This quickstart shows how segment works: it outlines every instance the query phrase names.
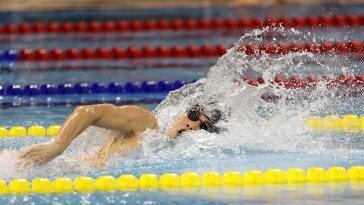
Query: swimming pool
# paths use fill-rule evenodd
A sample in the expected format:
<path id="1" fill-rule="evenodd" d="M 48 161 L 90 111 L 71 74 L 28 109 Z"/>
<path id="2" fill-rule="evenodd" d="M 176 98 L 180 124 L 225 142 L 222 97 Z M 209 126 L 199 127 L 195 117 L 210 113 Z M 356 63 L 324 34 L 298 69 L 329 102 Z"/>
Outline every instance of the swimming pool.
<path id="1" fill-rule="evenodd" d="M 89 167 L 83 157 L 93 150 L 91 145 L 99 144 L 103 137 L 103 130 L 91 128 L 72 144 L 65 154 L 48 164 L 19 172 L 14 165 L 15 151 L 26 145 L 50 140 L 46 137 L 1 138 L 1 151 L 0 179 L 47 177 L 53 180 L 57 176 L 74 178 L 82 175 L 94 177 L 109 175 L 116 177 L 123 174 L 132 174 L 138 176 L 144 173 L 154 173 L 158 175 L 165 173 L 182 173 L 188 171 L 200 173 L 215 171 L 222 173 L 226 171 L 266 170 L 270 168 L 279 168 L 284 170 L 294 167 L 305 169 L 312 167 L 322 167 L 326 169 L 333 166 L 349 167 L 364 164 L 364 151 L 363 132 L 341 132 L 335 131 L 315 132 L 304 129 L 302 118 L 312 115 L 322 116 L 332 114 L 343 115 L 351 113 L 363 116 L 363 96 L 350 97 L 330 95 L 336 91 L 324 87 L 303 93 L 298 90 L 272 89 L 266 84 L 257 88 L 247 86 L 242 81 L 241 90 L 233 88 L 230 93 L 225 91 L 232 86 L 226 79 L 237 76 L 253 76 L 261 74 L 267 79 L 274 75 L 293 76 L 355 74 L 362 74 L 362 57 L 358 54 L 354 54 L 359 60 L 343 54 L 313 55 L 300 53 L 283 55 L 283 57 L 251 57 L 232 52 L 221 59 L 213 71 L 209 72 L 205 97 L 215 97 L 215 93 L 223 93 L 218 98 L 225 97 L 232 107 L 231 120 L 223 124 L 229 130 L 219 135 L 209 134 L 203 131 L 187 134 L 180 139 L 173 141 L 164 136 L 149 132 L 145 135 L 138 151 L 128 153 L 125 157 L 114 157 L 105 168 L 94 169 Z M 323 204 L 361 204 L 364 199 L 364 183 L 342 182 L 343 183 L 284 184 L 232 187 L 226 186 L 183 189 L 167 189 L 106 192 L 58 194 L 2 195 L 0 199 L 1 204 L 22 204 L 26 203 L 41 204 L 193 204 L 265 204 L 304 204 L 308 203 Z M 178 80 L 193 81 L 206 76 L 210 67 L 215 64 L 216 59 L 211 58 L 179 59 L 172 59 L 173 63 L 189 62 L 188 66 L 179 68 L 173 64 L 165 67 L 151 66 L 143 66 L 139 69 L 116 69 L 119 61 L 103 60 L 93 60 L 97 68 L 99 62 L 105 69 L 86 70 L 78 67 L 80 62 L 72 62 L 77 69 L 38 71 L 34 71 L 22 69 L 23 63 L 13 65 L 21 69 L 2 71 L 0 78 L 4 85 L 17 84 L 53 84 L 86 82 L 123 83 L 130 81 L 140 81 Z M 71 113 L 75 106 L 71 105 L 53 106 L 28 106 L 2 109 L 0 118 L 1 126 L 9 127 L 17 125 L 28 126 L 35 124 L 46 126 L 53 124 L 60 124 Z M 358 36 L 344 34 L 335 35 L 339 30 L 324 29 L 311 37 L 301 37 L 308 34 L 303 31 L 286 29 L 277 31 L 262 31 L 263 36 L 269 36 L 273 33 L 293 36 L 286 41 L 311 41 L 316 38 L 320 41 L 326 38 L 332 40 L 362 40 L 362 33 L 353 31 Z M 159 116 L 161 125 L 168 125 L 177 114 L 182 112 L 186 102 L 180 99 L 182 103 L 169 113 L 167 107 L 160 108 Z M 51 48 L 59 48 L 109 45 L 96 39 L 96 43 L 91 42 L 67 44 L 68 38 L 55 44 L 45 43 Z M 176 41 L 170 37 L 153 43 L 167 45 L 183 45 L 201 42 L 201 38 L 183 38 Z M 267 91 L 275 92 L 283 96 L 280 102 L 267 104 L 257 99 Z M 259 32 L 242 39 L 241 43 L 261 41 Z M 18 97 L 14 96 L 6 100 L 16 101 L 23 97 L 32 100 L 47 100 L 47 96 L 36 96 Z M 223 42 L 225 38 L 221 35 L 217 39 L 210 33 L 206 39 L 210 44 Z M 136 104 L 151 110 L 155 109 L 159 102 L 141 103 Z M 118 94 L 86 94 L 92 98 L 103 99 Z M 36 48 L 41 44 L 15 44 L 13 48 Z M 240 34 L 227 38 L 225 44 L 230 44 L 239 40 Z M 142 46 L 150 42 L 139 39 L 132 44 Z M 64 99 L 75 99 L 78 94 L 60 96 Z M 307 93 L 308 97 L 302 99 L 294 96 Z M 158 93 L 160 101 L 165 97 L 167 93 Z M 49 67 L 57 67 L 57 63 L 47 62 Z M 125 65 L 133 68 L 133 62 L 126 61 Z M 138 97 L 148 98 L 148 94 L 142 93 Z M 136 63 L 146 62 L 137 58 Z M 13 44 L 4 44 L 4 48 Z M 130 93 L 129 97 L 137 97 Z M 271 37 L 269 41 L 275 42 Z"/>

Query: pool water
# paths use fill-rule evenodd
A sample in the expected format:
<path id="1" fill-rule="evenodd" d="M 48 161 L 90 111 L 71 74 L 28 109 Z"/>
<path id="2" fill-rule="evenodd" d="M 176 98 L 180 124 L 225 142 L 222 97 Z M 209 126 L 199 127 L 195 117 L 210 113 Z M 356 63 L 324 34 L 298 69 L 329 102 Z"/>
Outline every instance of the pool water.
<path id="1" fill-rule="evenodd" d="M 77 139 L 71 145 L 64 154 L 48 164 L 21 171 L 15 167 L 16 151 L 27 145 L 48 141 L 48 137 L 2 138 L 0 144 L 0 178 L 7 180 L 17 177 L 31 178 L 40 177 L 54 178 L 58 176 L 66 177 L 112 175 L 116 177 L 122 174 L 132 174 L 139 176 L 143 173 L 172 173 L 217 171 L 221 173 L 228 171 L 265 170 L 269 168 L 279 168 L 285 170 L 292 167 L 307 168 L 317 166 L 325 168 L 336 166 L 347 167 L 364 164 L 364 132 L 345 133 L 332 131 L 326 132 L 313 132 L 304 129 L 302 118 L 313 114 L 322 116 L 330 114 L 342 115 L 351 113 L 359 115 L 364 115 L 362 96 L 352 98 L 338 97 L 322 94 L 326 89 L 314 91 L 309 100 L 284 101 L 267 105 L 259 100 L 261 92 L 272 89 L 264 87 L 227 90 L 229 83 L 225 80 L 235 74 L 244 75 L 271 74 L 288 76 L 355 74 L 363 72 L 363 62 L 344 55 L 286 56 L 281 59 L 264 58 L 250 59 L 232 53 L 219 60 L 216 69 L 209 72 L 210 67 L 216 63 L 217 59 L 172 59 L 166 67 L 152 66 L 142 60 L 133 62 L 103 61 L 92 62 L 93 69 L 87 70 L 80 68 L 84 62 L 75 62 L 72 69 L 51 69 L 63 67 L 50 61 L 47 72 L 37 68 L 37 64 L 20 64 L 12 65 L 18 70 L 2 72 L 0 78 L 3 85 L 18 84 L 22 85 L 31 84 L 93 82 L 118 82 L 122 83 L 133 81 L 185 80 L 190 81 L 202 78 L 209 74 L 206 90 L 201 96 L 216 97 L 216 93 L 232 106 L 231 120 L 221 125 L 230 129 L 220 135 L 207 133 L 203 131 L 188 133 L 176 140 L 171 140 L 165 136 L 149 131 L 143 136 L 138 150 L 129 152 L 124 157 L 114 156 L 106 167 L 94 169 L 84 159 L 105 137 L 105 130 L 90 127 Z M 364 183 L 328 183 L 326 184 L 279 185 L 163 190 L 149 190 L 106 192 L 39 195 L 8 195 L 0 197 L 0 204 L 329 204 L 362 204 L 364 200 Z M 114 46 L 137 45 L 162 45 L 215 44 L 222 43 L 228 45 L 238 41 L 247 31 L 241 31 L 231 34 L 180 34 L 175 40 L 172 32 L 165 38 L 161 38 L 155 34 L 142 34 L 131 41 L 106 37 L 97 35 L 92 41 L 71 41 L 61 36 L 47 36 L 57 41 L 45 42 L 44 36 L 32 36 L 42 43 L 24 38 L 21 42 L 1 43 L 0 48 L 30 48 L 47 47 L 52 48 Z M 36 124 L 45 126 L 62 123 L 76 106 L 70 105 L 60 106 L 27 106 L 0 110 L 0 125 L 7 127 L 18 125 L 25 126 Z M 261 39 L 256 33 L 249 31 L 252 37 L 241 38 L 240 43 L 255 41 L 273 41 L 268 37 L 273 33 L 283 37 L 283 41 L 319 41 L 323 39 L 338 40 L 363 40 L 362 29 L 357 28 L 344 33 L 339 29 L 328 29 L 304 31 L 280 30 L 262 32 L 267 38 Z M 175 106 L 171 112 L 164 105 L 157 110 L 160 125 L 168 125 L 190 102 L 179 99 L 181 103 Z M 166 98 L 166 93 L 158 93 L 156 102 L 135 104 L 153 111 L 162 99 Z M 264 112 L 274 111 L 275 115 L 270 118 L 272 124 L 262 124 L 265 118 L 257 115 L 258 108 L 262 108 Z M 85 96 L 96 99 L 106 98 L 103 94 Z M 291 92 L 273 90 L 285 96 L 291 96 Z M 59 97 L 73 99 L 78 96 L 71 95 Z M 270 66 L 266 70 L 258 69 L 259 66 Z M 282 65 L 280 70 L 275 68 L 276 64 Z M 34 97 L 43 101 L 47 97 Z M 272 42 L 281 42 L 280 38 Z M 131 95 L 130 99 L 139 97 Z M 216 12 L 217 17 L 223 14 Z M 26 71 L 26 67 L 34 68 Z M 104 69 L 97 69 L 98 65 Z"/>

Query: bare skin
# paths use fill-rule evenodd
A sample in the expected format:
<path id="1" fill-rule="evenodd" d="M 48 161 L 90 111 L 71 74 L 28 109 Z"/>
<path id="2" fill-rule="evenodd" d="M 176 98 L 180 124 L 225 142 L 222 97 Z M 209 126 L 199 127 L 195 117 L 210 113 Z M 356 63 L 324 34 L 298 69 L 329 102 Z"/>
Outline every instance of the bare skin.
<path id="1" fill-rule="evenodd" d="M 202 114 L 201 113 L 200 119 L 201 121 L 193 121 L 189 120 L 187 116 L 185 115 L 181 116 L 177 121 L 168 131 L 168 136 L 172 137 L 170 138 L 175 138 L 177 137 L 184 132 L 189 131 L 196 131 L 202 129 L 200 128 L 201 122 L 202 121 L 210 121 L 209 120 L 209 119 L 206 115 Z"/>
<path id="2" fill-rule="evenodd" d="M 64 152 L 71 142 L 87 128 L 90 126 L 95 126 L 111 130 L 110 135 L 96 154 L 90 157 L 91 164 L 97 167 L 104 166 L 112 155 L 116 154 L 123 155 L 127 150 L 138 148 L 139 135 L 147 129 L 158 129 L 158 124 L 156 119 L 152 112 L 140 107 L 134 106 L 116 106 L 109 104 L 92 105 L 77 107 L 71 115 L 66 120 L 61 127 L 57 135 L 52 140 L 45 143 L 33 145 L 25 149 L 20 152 L 18 165 L 22 168 L 33 165 L 40 165 L 45 164 Z M 171 138 L 175 138 L 184 132 L 192 130 L 199 130 L 201 122 L 210 120 L 206 116 L 202 114 L 199 121 L 190 121 L 186 115 L 181 116 L 177 122 L 169 129 L 168 134 Z"/>

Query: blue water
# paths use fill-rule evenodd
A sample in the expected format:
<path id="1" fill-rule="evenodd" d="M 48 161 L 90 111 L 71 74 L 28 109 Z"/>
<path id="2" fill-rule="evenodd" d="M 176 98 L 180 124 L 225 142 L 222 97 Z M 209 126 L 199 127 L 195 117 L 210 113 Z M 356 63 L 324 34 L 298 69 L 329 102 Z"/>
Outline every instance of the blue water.
<path id="1" fill-rule="evenodd" d="M 187 170 L 202 173 L 208 171 L 217 171 L 221 172 L 235 170 L 242 172 L 249 169 L 260 169 L 277 168 L 286 169 L 292 167 L 306 168 L 316 166 L 327 168 L 331 166 L 341 166 L 364 165 L 364 133 L 339 133 L 335 132 L 309 133 L 301 138 L 298 143 L 292 143 L 290 139 L 279 140 L 279 135 L 275 141 L 261 141 L 261 136 L 257 136 L 249 142 L 239 144 L 238 149 L 231 149 L 223 144 L 214 144 L 204 147 L 198 147 L 199 151 L 195 153 L 183 152 L 188 147 L 192 147 L 201 135 L 184 137 L 175 142 L 164 139 L 152 140 L 142 146 L 149 152 L 130 152 L 126 157 L 114 157 L 107 167 L 98 169 L 84 168 L 77 154 L 78 149 L 89 149 L 88 145 L 102 141 L 103 135 L 95 135 L 89 130 L 89 136 L 83 136 L 75 141 L 65 153 L 65 158 L 59 158 L 47 165 L 37 168 L 32 168 L 20 174 L 7 164 L 15 158 L 6 150 L 17 150 L 24 146 L 50 140 L 45 137 L 6 138 L 0 139 L 1 160 L 0 177 L 7 180 L 19 176 L 28 178 L 41 177 L 53 178 L 57 176 L 73 177 L 81 175 L 96 177 L 100 175 L 112 175 L 116 177 L 121 174 L 133 174 L 138 176 L 143 173 L 148 172 L 159 174 L 173 172 L 180 174 Z M 119 192 L 84 194 L 5 196 L 0 196 L 0 204 L 210 204 L 364 204 L 364 183 L 339 183 L 337 184 L 307 185 L 284 185 L 231 188 L 233 187 L 192 189 Z M 214 64 L 216 59 L 174 59 L 165 66 L 152 65 L 143 61 L 113 61 L 91 62 L 91 70 L 82 69 L 84 61 L 62 65 L 52 62 L 48 65 L 28 64 L 17 64 L 13 66 L 19 70 L 0 73 L 0 80 L 2 85 L 17 84 L 25 85 L 30 84 L 92 82 L 120 82 L 152 80 L 184 80 L 191 81 L 205 76 L 210 66 Z M 200 33 L 191 36 L 181 35 L 175 39 L 170 36 L 165 38 L 142 35 L 133 40 L 118 39 L 95 36 L 95 42 L 51 36 L 38 36 L 28 39 L 0 44 L 0 48 L 37 48 L 41 47 L 52 48 L 113 46 L 142 45 L 186 45 L 192 43 L 200 44 L 207 43 L 212 44 L 223 43 L 228 45 L 237 41 L 244 31 L 227 35 L 210 33 L 204 35 Z M 22 107 L 0 110 L 0 125 L 7 127 L 18 125 L 25 126 L 36 124 L 45 126 L 62 123 L 75 107 L 69 106 Z M 356 73 L 363 73 L 363 60 L 351 60 L 348 56 L 334 57 L 322 56 L 322 62 L 327 66 L 327 70 L 308 62 L 298 69 L 290 72 L 290 75 L 306 76 L 313 73 L 317 75 L 329 74 L 341 74 L 344 67 L 350 68 Z M 236 10 L 230 13 L 224 9 L 198 10 L 190 11 L 186 10 L 161 13 L 159 17 L 182 17 L 219 16 L 223 17 L 238 16 L 244 12 L 248 16 L 267 15 L 275 12 L 265 14 L 268 8 L 257 8 L 255 13 L 251 10 Z M 349 30 L 345 35 L 341 29 L 310 30 L 318 42 L 323 39 L 340 40 L 364 39 L 362 29 Z M 362 98 L 341 99 L 331 103 L 337 114 L 357 113 L 363 115 Z M 328 9 L 306 7 L 298 8 L 275 9 L 276 15 L 284 11 L 287 15 L 306 14 L 313 9 L 313 13 L 329 13 Z M 10 19 L 16 22 L 24 19 L 37 21 L 39 15 L 44 15 L 51 19 L 56 17 L 51 13 L 26 13 L 20 14 L 12 14 Z M 363 7 L 348 6 L 343 8 L 331 7 L 332 11 L 351 12 L 363 12 Z M 71 19 L 78 15 L 89 19 L 96 18 L 93 12 L 82 12 L 71 17 L 60 15 L 63 19 Z M 157 11 L 152 10 L 139 15 L 129 11 L 130 19 L 146 17 Z M 137 105 L 153 110 L 158 103 L 138 103 Z M 294 35 L 278 39 L 289 42 L 301 39 Z M 302 128 L 302 122 L 286 122 L 298 129 Z M 332 114 L 330 110 L 320 110 L 319 115 Z M 234 138 L 222 134 L 228 143 Z M 63 67 L 70 67 L 74 69 L 59 70 Z M 57 41 L 43 42 L 50 39 L 56 39 Z M 291 130 L 283 130 L 281 135 Z M 248 134 L 249 130 L 240 130 Z M 304 39 L 312 40 L 312 36 Z M 307 147 L 307 140 L 311 141 Z M 273 41 L 268 38 L 264 41 Z M 42 71 L 45 66 L 48 70 Z"/>

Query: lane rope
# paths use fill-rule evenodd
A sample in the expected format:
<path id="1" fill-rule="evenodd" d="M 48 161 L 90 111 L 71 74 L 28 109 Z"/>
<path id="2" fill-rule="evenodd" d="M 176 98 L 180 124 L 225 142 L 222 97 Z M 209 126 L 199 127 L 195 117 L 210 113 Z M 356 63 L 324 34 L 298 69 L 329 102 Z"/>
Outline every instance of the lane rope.
<path id="1" fill-rule="evenodd" d="M 74 192 L 79 193 L 105 192 L 142 190 L 147 190 L 160 189 L 165 190 L 187 188 L 235 187 L 258 186 L 282 184 L 296 185 L 307 184 L 340 183 L 344 182 L 355 183 L 364 183 L 364 166 L 353 166 L 348 169 L 338 166 L 333 166 L 326 170 L 321 167 L 311 167 L 305 170 L 298 168 L 290 168 L 285 171 L 278 169 L 268 169 L 263 172 L 256 170 L 248 170 L 243 173 L 236 171 L 228 171 L 222 174 L 212 171 L 205 172 L 201 174 L 194 172 L 186 172 L 180 175 L 173 173 L 165 173 L 159 176 L 152 173 L 146 173 L 142 174 L 138 177 L 130 174 L 121 175 L 116 178 L 110 175 L 106 175 L 93 178 L 86 176 L 80 176 L 73 179 L 65 177 L 56 177 L 54 180 L 46 178 L 35 178 L 31 180 L 20 178 L 13 179 L 7 183 L 5 180 L 0 180 L 0 195 L 13 194 L 13 195 L 28 194 L 49 194 L 70 193 Z"/>
<path id="2" fill-rule="evenodd" d="M 28 127 L 18 126 L 14 126 L 10 127 L 7 129 L 4 127 L 0 127 L 0 137 L 23 137 L 27 136 L 32 137 L 42 137 L 46 136 L 51 137 L 55 136 L 58 132 L 61 126 L 59 125 L 52 125 L 48 127 L 46 127 L 38 125 L 32 125 L 27 128 Z"/>
<path id="3" fill-rule="evenodd" d="M 28 85 L 24 86 L 16 85 L 10 85 L 5 88 L 0 85 L 0 109 L 34 106 L 54 106 L 77 105 L 84 105 L 104 103 L 109 103 L 117 105 L 122 105 L 140 103 L 159 103 L 165 98 L 168 92 L 181 87 L 188 82 L 182 81 L 177 81 L 170 83 L 166 81 L 152 82 L 145 81 L 141 83 L 130 82 L 125 84 L 124 87 L 120 84 L 116 83 L 111 83 L 107 86 L 102 83 L 95 83 L 90 85 L 86 83 L 67 84 L 61 84 L 57 86 L 51 84 L 37 85 Z M 330 90 L 331 94 L 340 97 L 359 97 L 364 96 L 364 76 L 361 74 L 356 76 L 346 76 L 342 75 L 335 77 L 324 76 L 320 77 L 314 77 L 310 76 L 305 78 L 291 77 L 292 78 L 277 77 L 268 85 L 286 89 L 307 89 L 312 88 L 318 85 L 320 81 L 324 82 L 319 85 L 324 85 Z M 248 84 L 252 86 L 257 86 L 264 82 L 263 78 L 244 77 L 243 80 Z M 267 92 L 261 95 L 262 99 L 268 102 L 282 99 L 282 96 Z M 305 96 L 287 96 L 285 100 L 296 99 L 300 99 Z"/>
<path id="4" fill-rule="evenodd" d="M 152 93 L 169 92 L 180 88 L 190 82 L 178 80 L 173 82 L 162 80 L 160 81 L 128 82 L 124 84 L 116 83 L 113 82 L 108 84 L 95 82 L 93 83 L 65 83 L 57 85 L 51 84 L 45 84 L 41 85 L 31 84 L 22 86 L 20 85 L 16 85 L 0 86 L 0 96 L 30 96 L 47 95 L 82 94 L 116 93 Z M 288 89 L 304 89 L 317 86 L 320 82 L 324 82 L 328 88 L 355 88 L 364 87 L 364 74 L 358 74 L 354 76 L 349 75 L 329 76 L 319 76 L 297 77 L 295 76 L 288 78 L 281 76 L 276 76 L 270 84 L 272 86 L 279 86 Z M 241 78 L 250 85 L 255 86 L 266 83 L 265 82 L 264 78 L 260 77 L 255 78 L 248 76 Z"/>
<path id="5" fill-rule="evenodd" d="M 110 93 L 150 93 L 169 92 L 180 88 L 190 82 L 178 80 L 171 82 L 164 80 L 155 82 L 155 81 L 132 82 L 128 82 L 123 84 L 111 82 L 109 84 L 93 82 L 95 83 L 65 83 L 57 85 L 51 84 L 47 84 L 39 85 L 33 84 L 21 86 L 22 85 L 9 85 L 5 87 L 0 85 L 0 96 L 26 96 L 51 95 L 74 94 L 87 94 Z"/>
<path id="6" fill-rule="evenodd" d="M 232 30 L 248 28 L 260 28 L 268 26 L 276 27 L 281 25 L 287 27 L 330 27 L 334 26 L 339 27 L 351 26 L 351 27 L 364 25 L 364 15 L 349 14 L 347 15 L 337 15 L 298 17 L 291 17 L 283 16 L 278 18 L 274 17 L 259 18 L 259 17 L 250 19 L 242 17 L 243 18 L 230 18 L 224 19 L 220 18 L 206 19 L 207 18 L 195 19 L 191 18 L 187 19 L 180 19 L 166 20 L 168 19 L 152 20 L 153 19 L 143 21 L 139 20 L 127 21 L 122 20 L 118 21 L 96 21 L 86 22 L 82 21 L 74 22 L 54 22 L 44 23 L 38 22 L 33 24 L 25 22 L 19 24 L 7 23 L 0 26 L 0 34 L 5 35 L 18 35 L 41 34 L 47 33 L 58 34 L 87 33 L 123 32 L 137 32 L 162 31 L 175 30 L 173 31 L 190 30 L 204 30 L 208 29 L 212 30 L 221 29 L 227 29 Z"/>
<path id="7" fill-rule="evenodd" d="M 364 74 L 358 74 L 353 76 L 351 75 L 327 76 L 313 76 L 301 77 L 293 76 L 288 78 L 283 76 L 276 76 L 273 81 L 269 82 L 272 86 L 279 86 L 283 88 L 290 89 L 304 89 L 312 87 L 316 87 L 322 81 L 327 88 L 347 88 L 364 87 Z M 246 76 L 242 79 L 250 85 L 254 86 L 258 86 L 260 84 L 266 83 L 263 77 L 257 77 L 257 78 Z"/>
<path id="8" fill-rule="evenodd" d="M 321 117 L 317 116 L 311 116 L 304 119 L 304 123 L 305 127 L 313 131 L 326 131 L 349 132 L 364 132 L 364 115 L 346 114 L 341 117 L 338 115 L 329 115 Z M 47 136 L 51 137 L 55 136 L 58 132 L 60 125 L 53 125 L 46 127 L 39 125 L 32 125 L 28 127 L 20 126 L 14 126 L 7 128 L 3 126 L 0 126 L 0 137 L 38 137 Z"/>
<path id="9" fill-rule="evenodd" d="M 348 114 L 341 117 L 337 115 L 329 115 L 321 117 L 317 116 L 311 116 L 306 119 L 305 118 L 304 124 L 305 122 L 305 127 L 315 131 L 334 131 L 355 132 L 360 132 L 360 131 L 364 132 L 364 115 L 361 116 L 353 114 Z"/>
<path id="10" fill-rule="evenodd" d="M 74 96 L 68 95 L 63 95 L 58 98 L 52 97 L 45 97 L 41 99 L 33 99 L 32 97 L 25 99 L 18 100 L 10 99 L 7 101 L 0 101 L 0 109 L 5 109 L 25 107 L 44 107 L 67 106 L 76 106 L 97 104 L 106 103 L 117 105 L 143 104 L 159 104 L 163 100 L 164 100 L 167 94 L 163 93 L 155 96 L 157 94 L 153 94 L 153 96 L 145 95 L 146 94 L 141 95 L 137 94 L 120 95 L 106 96 L 105 95 L 99 96 L 95 99 L 90 99 L 81 97 L 79 98 L 74 98 Z"/>
<path id="11" fill-rule="evenodd" d="M 27 61 L 51 61 L 74 60 L 89 60 L 91 59 L 106 60 L 139 59 L 158 58 L 190 58 L 213 57 L 221 56 L 225 54 L 229 46 L 221 44 L 215 45 L 206 44 L 200 46 L 194 45 L 190 45 L 183 47 L 178 45 L 172 46 L 158 46 L 154 47 L 148 46 L 140 47 L 134 46 L 130 46 L 124 49 L 119 47 L 111 48 L 102 47 L 94 49 L 90 48 L 79 49 L 71 48 L 64 50 L 56 48 L 51 50 L 41 49 L 32 50 L 30 49 L 23 49 L 18 51 L 13 49 L 6 50 L 1 54 L 2 60 L 6 62 Z M 299 42 L 287 43 L 280 43 L 276 44 L 268 43 L 264 43 L 259 45 L 249 44 L 243 45 L 237 48 L 237 51 L 250 55 L 261 55 L 263 52 L 271 55 L 282 55 L 292 52 L 309 52 L 317 54 L 325 54 L 336 53 L 340 54 L 359 53 L 364 52 L 364 42 L 360 41 L 341 41 L 333 42 L 325 41 L 320 43 L 315 42 L 297 43 Z"/>

